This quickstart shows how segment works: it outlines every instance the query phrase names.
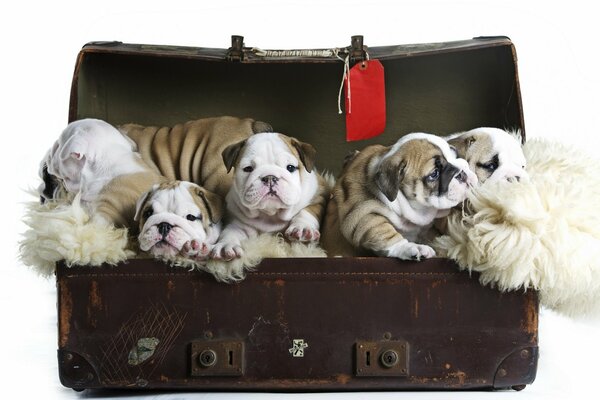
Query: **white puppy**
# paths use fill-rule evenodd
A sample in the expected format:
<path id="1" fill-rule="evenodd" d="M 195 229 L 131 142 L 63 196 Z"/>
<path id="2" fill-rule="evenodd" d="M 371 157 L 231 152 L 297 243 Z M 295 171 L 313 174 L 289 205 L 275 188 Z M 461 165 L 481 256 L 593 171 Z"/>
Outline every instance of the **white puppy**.
<path id="1" fill-rule="evenodd" d="M 140 248 L 144 251 L 148 251 L 157 258 L 173 257 L 180 254 L 198 261 L 204 261 L 221 233 L 221 220 L 223 213 L 223 200 L 217 195 L 191 182 L 173 181 L 155 185 L 152 189 L 141 197 L 137 203 L 135 220 L 139 221 L 140 233 L 138 237 Z"/>
<path id="2" fill-rule="evenodd" d="M 503 180 L 517 180 L 528 179 L 528 175 L 525 170 L 526 162 L 520 143 L 515 136 L 503 130 L 496 128 L 483 127 L 449 136 L 447 139 L 449 144 L 455 148 L 459 157 L 466 159 L 472 171 L 476 173 L 480 183 L 487 181 L 492 182 Z"/>
<path id="3" fill-rule="evenodd" d="M 142 162 L 139 154 L 135 152 L 136 148 L 135 143 L 111 125 L 102 120 L 92 119 L 84 119 L 70 123 L 46 154 L 40 165 L 40 172 L 43 182 L 38 189 L 42 202 L 53 198 L 63 188 L 70 193 L 76 193 L 81 191 L 81 199 L 85 202 L 94 201 L 105 185 L 117 176 L 147 171 L 148 167 Z"/>
<path id="4" fill-rule="evenodd" d="M 314 170 L 314 160 L 316 153 L 311 145 L 278 133 L 269 132 L 256 134 L 243 141 L 227 147 L 223 152 L 223 159 L 228 171 L 235 167 L 233 183 L 226 197 L 227 210 L 229 214 L 229 221 L 212 253 L 213 257 L 219 259 L 229 259 L 242 256 L 241 241 L 265 232 L 284 232 L 288 238 L 303 241 L 318 241 L 321 216 L 324 212 L 325 200 L 325 186 L 323 178 Z"/>

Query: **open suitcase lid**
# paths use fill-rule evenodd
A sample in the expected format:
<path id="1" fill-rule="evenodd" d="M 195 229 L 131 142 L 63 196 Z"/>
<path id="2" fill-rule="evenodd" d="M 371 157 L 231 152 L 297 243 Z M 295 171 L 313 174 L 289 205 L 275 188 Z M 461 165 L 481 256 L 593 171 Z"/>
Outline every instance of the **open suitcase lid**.
<path id="1" fill-rule="evenodd" d="M 269 122 L 275 130 L 312 143 L 318 151 L 317 167 L 337 173 L 347 152 L 375 143 L 389 145 L 405 134 L 417 131 L 442 135 L 484 126 L 525 130 L 518 78 L 516 52 L 510 39 L 503 37 L 484 38 L 444 43 L 375 47 L 364 46 L 362 36 L 354 36 L 349 47 L 330 49 L 292 50 L 263 50 L 252 47 L 245 47 L 241 36 L 232 36 L 232 47 L 224 49 L 128 44 L 117 42 L 93 42 L 84 46 L 79 55 L 72 84 L 69 121 L 89 117 L 104 119 L 115 125 L 132 122 L 147 125 L 167 126 L 193 119 L 226 115 L 252 118 Z M 360 142 L 347 143 L 345 139 L 345 116 L 338 113 L 338 93 L 343 74 L 343 59 L 348 56 L 352 64 L 367 57 L 380 60 L 385 68 L 387 123 L 385 132 L 378 137 Z"/>

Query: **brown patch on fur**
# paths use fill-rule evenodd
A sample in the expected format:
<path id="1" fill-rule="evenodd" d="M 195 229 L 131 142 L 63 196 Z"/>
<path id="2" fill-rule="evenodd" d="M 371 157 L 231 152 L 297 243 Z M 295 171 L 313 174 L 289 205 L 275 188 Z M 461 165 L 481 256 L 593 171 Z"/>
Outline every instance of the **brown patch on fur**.
<path id="1" fill-rule="evenodd" d="M 169 190 L 177 188 L 180 185 L 181 181 L 180 181 L 174 180 L 176 181 L 168 181 L 160 183 L 156 189 L 151 192 L 153 193 L 159 190 Z"/>
<path id="2" fill-rule="evenodd" d="M 129 228 L 132 234 L 136 235 L 137 226 L 133 223 L 136 215 L 136 205 L 140 197 L 151 189 L 155 184 L 164 182 L 165 178 L 151 170 L 147 171 L 119 176 L 110 181 L 101 191 L 98 198 L 95 214 L 111 222 L 117 227 L 124 227 Z"/>
<path id="3" fill-rule="evenodd" d="M 206 218 L 201 219 L 206 232 L 210 223 L 216 224 L 222 219 L 224 212 L 224 201 L 220 196 L 205 189 L 197 186 L 189 186 L 189 191 L 195 204 L 196 204 L 201 211 L 202 215 L 206 217 Z"/>
<path id="4" fill-rule="evenodd" d="M 314 167 L 316 156 L 316 151 L 314 147 L 310 144 L 302 142 L 296 139 L 282 134 L 278 134 L 279 138 L 285 143 L 292 154 L 302 163 L 306 170 L 306 171 L 310 173 Z"/>
<path id="5" fill-rule="evenodd" d="M 465 159 L 468 163 L 471 170 L 477 175 L 479 182 L 483 182 L 491 176 L 490 172 L 478 165 L 486 163 L 490 161 L 496 153 L 493 147 L 493 143 L 491 137 L 484 133 L 472 133 L 461 135 L 448 141 L 449 144 L 455 148 L 459 157 Z"/>

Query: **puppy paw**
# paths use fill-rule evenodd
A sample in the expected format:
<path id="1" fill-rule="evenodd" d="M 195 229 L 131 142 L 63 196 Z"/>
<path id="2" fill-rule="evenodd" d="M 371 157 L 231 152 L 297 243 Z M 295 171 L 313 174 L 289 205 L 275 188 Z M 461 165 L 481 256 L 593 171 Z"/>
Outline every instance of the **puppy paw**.
<path id="1" fill-rule="evenodd" d="M 243 256 L 244 252 L 240 245 L 223 243 L 219 243 L 215 245 L 210 254 L 210 257 L 217 260 L 230 261 L 236 258 L 239 258 Z"/>
<path id="2" fill-rule="evenodd" d="M 388 256 L 397 258 L 405 260 L 413 260 L 420 261 L 421 259 L 425 259 L 435 257 L 436 253 L 432 248 L 426 245 L 422 245 L 410 242 L 402 242 L 393 247 L 389 252 Z"/>
<path id="3" fill-rule="evenodd" d="M 185 243 L 181 249 L 180 254 L 188 258 L 198 261 L 203 261 L 207 260 L 211 250 L 210 246 L 203 242 L 200 242 L 196 240 L 192 240 Z"/>
<path id="4" fill-rule="evenodd" d="M 304 227 L 297 225 L 292 225 L 286 230 L 285 235 L 288 239 L 303 242 L 307 242 L 318 241 L 320 238 L 320 234 L 319 230 L 308 227 Z"/>

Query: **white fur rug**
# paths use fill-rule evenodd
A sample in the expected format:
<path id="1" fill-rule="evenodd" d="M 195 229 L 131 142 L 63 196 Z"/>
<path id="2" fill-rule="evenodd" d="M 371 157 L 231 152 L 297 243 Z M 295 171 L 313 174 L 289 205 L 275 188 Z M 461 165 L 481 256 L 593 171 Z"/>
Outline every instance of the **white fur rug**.
<path id="1" fill-rule="evenodd" d="M 592 158 L 573 148 L 560 143 L 534 139 L 526 143 L 524 150 L 531 182 L 485 184 L 471 193 L 462 213 L 454 213 L 448 221 L 448 234 L 437 239 L 433 244 L 439 254 L 456 260 L 462 269 L 480 272 L 480 281 L 503 290 L 525 290 L 531 288 L 539 290 L 542 305 L 570 316 L 597 315 L 600 311 L 600 176 L 598 172 L 599 160 Z"/>
<path id="2" fill-rule="evenodd" d="M 105 263 L 115 265 L 137 255 L 131 250 L 134 246 L 128 243 L 127 230 L 93 223 L 76 196 L 72 205 L 52 203 L 41 205 L 35 201 L 27 205 L 27 211 L 24 220 L 28 227 L 20 243 L 20 260 L 26 265 L 31 267 L 43 276 L 51 276 L 55 270 L 55 264 L 63 259 L 68 267 L 79 266 L 95 267 Z M 246 254 L 241 258 L 228 262 L 211 260 L 206 265 L 182 258 L 176 258 L 164 260 L 174 266 L 206 271 L 212 274 L 216 280 L 226 282 L 239 281 L 245 277 L 245 272 L 257 266 L 264 257 L 326 257 L 325 253 L 319 246 L 287 242 L 279 235 L 264 234 L 258 237 L 248 240 L 242 244 Z"/>
<path id="3" fill-rule="evenodd" d="M 54 274 L 56 262 L 63 260 L 70 267 L 75 265 L 90 266 L 98 266 L 104 263 L 115 265 L 131 257 L 136 256 L 134 252 L 128 249 L 127 229 L 118 229 L 93 223 L 80 203 L 79 197 L 75 197 L 72 204 L 51 202 L 44 205 L 34 202 L 27 204 L 27 209 L 24 221 L 28 227 L 20 243 L 20 260 L 26 265 L 31 267 L 43 276 L 49 276 Z"/>
<path id="4" fill-rule="evenodd" d="M 212 274 L 217 281 L 226 282 L 234 282 L 244 279 L 246 271 L 252 270 L 265 258 L 288 258 L 307 257 L 311 258 L 322 257 L 326 257 L 325 251 L 315 244 L 290 243 L 286 241 L 281 234 L 276 235 L 270 234 L 263 234 L 255 238 L 251 238 L 241 243 L 244 250 L 244 257 L 230 261 L 224 261 L 210 260 L 205 264 L 196 263 L 188 259 L 179 257 L 165 260 L 175 266 L 187 268 L 191 270 L 196 269 L 203 270 Z"/>

